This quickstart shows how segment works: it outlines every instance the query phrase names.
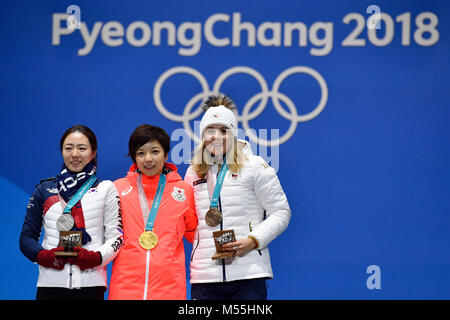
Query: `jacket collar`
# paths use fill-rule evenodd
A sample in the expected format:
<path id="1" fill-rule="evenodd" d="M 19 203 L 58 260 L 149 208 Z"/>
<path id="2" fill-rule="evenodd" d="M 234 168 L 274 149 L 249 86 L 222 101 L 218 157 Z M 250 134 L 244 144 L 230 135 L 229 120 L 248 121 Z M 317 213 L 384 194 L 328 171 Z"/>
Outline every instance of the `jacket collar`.
<path id="1" fill-rule="evenodd" d="M 181 176 L 178 174 L 176 165 L 173 164 L 168 162 L 165 162 L 163 171 L 164 170 L 168 172 L 166 175 L 167 182 L 173 182 L 181 180 Z M 140 172 L 136 164 L 134 163 L 130 167 L 127 176 L 127 178 L 135 183 Z M 143 175 L 143 181 L 144 185 L 151 185 L 155 184 L 155 186 L 156 186 L 159 180 L 159 175 L 151 176 Z"/>

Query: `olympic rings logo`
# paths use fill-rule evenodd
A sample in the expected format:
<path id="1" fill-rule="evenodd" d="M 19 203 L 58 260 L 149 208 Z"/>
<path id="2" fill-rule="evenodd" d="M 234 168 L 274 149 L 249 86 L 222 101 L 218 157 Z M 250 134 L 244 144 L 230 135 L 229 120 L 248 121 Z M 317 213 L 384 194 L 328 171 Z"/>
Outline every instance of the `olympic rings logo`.
<path id="1" fill-rule="evenodd" d="M 162 115 L 170 120 L 183 123 L 183 126 L 191 139 L 200 144 L 201 139 L 195 135 L 191 128 L 189 122 L 199 116 L 202 112 L 200 106 L 200 102 L 211 94 L 219 92 L 222 85 L 225 80 L 232 75 L 241 73 L 249 75 L 256 79 L 261 88 L 261 92 L 251 97 L 247 102 L 244 107 L 241 115 L 236 114 L 238 122 L 241 122 L 247 136 L 254 142 L 264 146 L 276 146 L 286 142 L 294 133 L 299 122 L 305 122 L 313 119 L 319 115 L 325 107 L 328 99 L 328 87 L 323 77 L 314 69 L 304 66 L 295 66 L 287 69 L 280 74 L 276 79 L 273 84 L 272 90 L 269 91 L 267 83 L 263 76 L 257 71 L 249 67 L 243 66 L 239 66 L 233 67 L 225 71 L 219 76 L 215 82 L 212 90 L 209 89 L 208 83 L 204 76 L 198 71 L 190 67 L 184 66 L 179 66 L 167 70 L 159 77 L 155 85 L 153 94 L 155 105 Z M 187 103 L 181 116 L 168 111 L 161 101 L 161 89 L 165 81 L 170 77 L 179 73 L 183 73 L 191 75 L 198 80 L 202 88 L 202 92 L 195 94 Z M 321 91 L 321 98 L 315 109 L 306 114 L 299 114 L 296 106 L 289 97 L 279 91 L 280 86 L 283 81 L 293 74 L 306 74 L 314 78 L 319 84 Z M 261 139 L 254 134 L 249 125 L 249 121 L 254 119 L 260 115 L 264 110 L 267 104 L 269 98 L 271 98 L 275 108 L 280 115 L 291 122 L 290 126 L 285 134 L 277 139 L 271 140 Z M 280 100 L 288 107 L 289 113 L 281 106 Z M 252 111 L 252 107 L 259 101 L 260 101 L 258 106 Z M 198 108 L 192 111 L 197 104 Z"/>

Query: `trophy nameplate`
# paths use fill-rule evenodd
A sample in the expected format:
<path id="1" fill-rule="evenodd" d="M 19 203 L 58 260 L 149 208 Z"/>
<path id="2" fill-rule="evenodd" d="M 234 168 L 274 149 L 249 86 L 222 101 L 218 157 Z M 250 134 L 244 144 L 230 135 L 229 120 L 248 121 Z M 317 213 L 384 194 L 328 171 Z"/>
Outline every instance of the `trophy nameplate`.
<path id="1" fill-rule="evenodd" d="M 82 232 L 80 231 L 60 231 L 59 245 L 57 246 L 65 248 L 64 249 L 64 251 L 59 251 L 55 252 L 55 255 L 58 256 L 69 257 L 73 257 L 78 255 L 78 253 L 73 251 L 74 246 L 75 247 L 81 247 L 82 243 Z"/>
<path id="2" fill-rule="evenodd" d="M 216 252 L 212 257 L 213 260 L 234 258 L 236 254 L 236 251 L 226 251 L 223 249 L 223 245 L 236 241 L 234 230 L 225 230 L 221 231 L 217 231 L 213 232 L 213 236 L 216 248 Z"/>

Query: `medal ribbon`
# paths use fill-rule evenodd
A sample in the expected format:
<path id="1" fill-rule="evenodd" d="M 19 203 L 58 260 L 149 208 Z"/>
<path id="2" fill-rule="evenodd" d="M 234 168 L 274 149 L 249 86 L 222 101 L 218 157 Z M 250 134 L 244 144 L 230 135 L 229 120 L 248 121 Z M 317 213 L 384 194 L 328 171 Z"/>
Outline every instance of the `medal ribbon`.
<path id="1" fill-rule="evenodd" d="M 161 201 L 166 182 L 166 177 L 164 174 L 160 174 L 159 182 L 154 200 L 148 217 L 146 226 L 144 231 L 153 231 L 153 226 Z M 138 178 L 138 191 L 140 199 L 142 210 L 148 210 L 148 204 L 144 207 L 142 204 L 147 202 L 143 188 L 142 183 L 142 174 L 140 174 Z"/>
<path id="2" fill-rule="evenodd" d="M 224 179 L 228 170 L 228 166 L 226 163 L 226 159 L 224 159 L 224 163 L 222 167 L 219 172 L 212 197 L 210 207 L 213 208 L 218 208 L 218 202 L 220 194 L 220 193 Z"/>
<path id="3" fill-rule="evenodd" d="M 89 178 L 76 193 L 69 201 L 64 209 L 63 213 L 66 214 L 71 214 L 71 211 L 74 206 L 78 203 L 89 189 L 95 182 L 96 180 L 96 176 L 92 174 Z"/>

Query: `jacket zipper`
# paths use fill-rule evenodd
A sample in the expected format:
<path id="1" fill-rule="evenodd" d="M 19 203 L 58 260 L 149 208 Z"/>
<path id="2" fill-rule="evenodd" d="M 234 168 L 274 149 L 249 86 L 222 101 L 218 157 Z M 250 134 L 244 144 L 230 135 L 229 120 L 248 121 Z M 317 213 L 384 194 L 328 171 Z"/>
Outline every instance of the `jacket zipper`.
<path id="1" fill-rule="evenodd" d="M 219 197 L 218 202 L 220 212 L 222 212 L 222 218 L 220 222 L 220 230 L 223 231 L 223 223 L 224 217 L 221 204 L 221 198 L 219 193 Z M 221 258 L 222 268 L 223 282 L 227 282 L 226 277 L 225 260 Z M 218 179 L 218 176 L 220 172 L 220 165 L 218 165 L 218 171 L 216 176 Z"/>
<path id="2" fill-rule="evenodd" d="M 72 266 L 70 263 L 69 272 L 69 289 L 72 289 Z"/>
<path id="3" fill-rule="evenodd" d="M 222 263 L 222 268 L 223 282 L 227 282 L 226 277 L 225 263 L 225 259 L 221 259 Z M 221 199 L 219 194 L 219 209 L 222 213 L 222 218 L 220 224 L 220 230 L 223 231 L 223 223 L 224 217 L 221 205 Z"/>
<path id="4" fill-rule="evenodd" d="M 197 236 L 198 234 L 197 240 L 197 244 L 195 248 L 193 250 L 191 256 L 191 262 L 192 262 L 194 254 L 195 254 L 195 250 L 196 251 L 199 244 L 199 234 L 200 234 L 198 231 Z"/>
<path id="5" fill-rule="evenodd" d="M 143 300 L 147 300 L 148 290 L 148 282 L 149 274 L 150 256 L 150 250 L 147 250 L 146 263 L 145 283 L 144 291 Z"/>

